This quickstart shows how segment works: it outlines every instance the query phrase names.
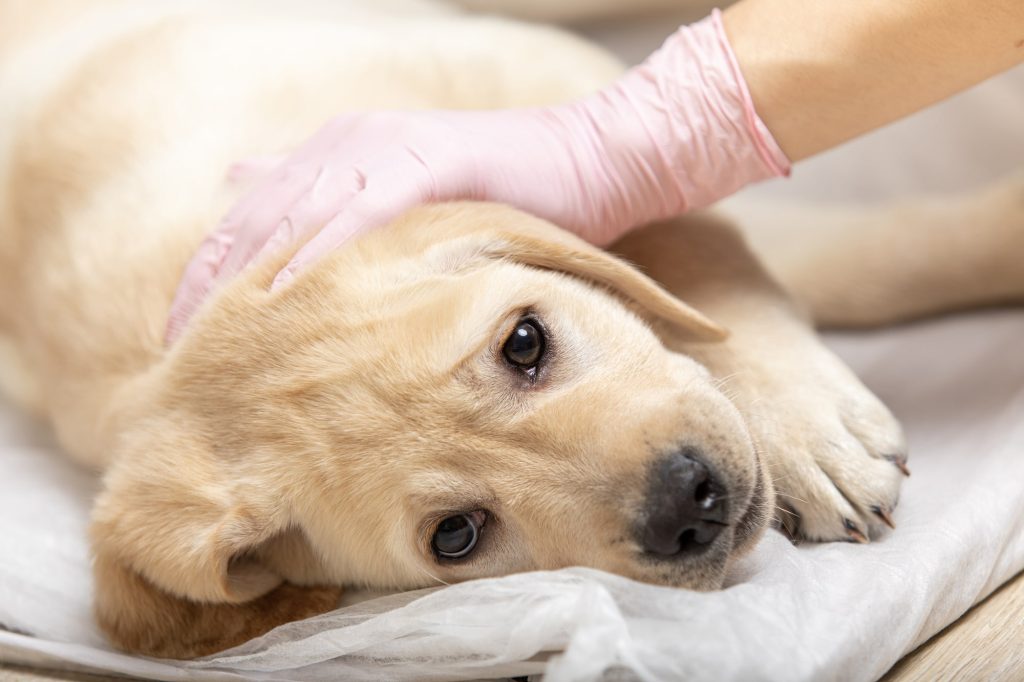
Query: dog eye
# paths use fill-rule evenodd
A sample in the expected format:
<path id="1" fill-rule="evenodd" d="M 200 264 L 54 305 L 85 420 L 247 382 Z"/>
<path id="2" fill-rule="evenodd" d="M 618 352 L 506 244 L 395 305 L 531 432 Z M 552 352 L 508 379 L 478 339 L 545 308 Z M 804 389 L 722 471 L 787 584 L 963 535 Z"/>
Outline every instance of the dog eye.
<path id="1" fill-rule="evenodd" d="M 432 542 L 433 551 L 440 557 L 450 559 L 462 558 L 470 554 L 477 544 L 481 530 L 486 521 L 486 513 L 481 510 L 447 517 L 440 522 L 435 530 Z"/>
<path id="2" fill-rule="evenodd" d="M 545 339 L 538 323 L 530 320 L 522 320 L 517 325 L 505 343 L 502 350 L 504 356 L 511 364 L 524 369 L 535 368 L 543 356 L 545 349 Z"/>

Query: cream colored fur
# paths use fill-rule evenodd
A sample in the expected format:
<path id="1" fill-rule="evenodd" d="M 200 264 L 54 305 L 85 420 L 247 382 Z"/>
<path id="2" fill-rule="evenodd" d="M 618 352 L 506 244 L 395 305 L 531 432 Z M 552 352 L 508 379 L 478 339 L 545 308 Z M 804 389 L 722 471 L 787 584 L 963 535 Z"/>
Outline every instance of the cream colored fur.
<path id="1" fill-rule="evenodd" d="M 852 540 L 875 533 L 897 499 L 904 445 L 892 416 L 817 339 L 800 310 L 751 255 L 736 231 L 723 217 L 700 213 L 636 233 L 614 247 L 647 275 L 527 214 L 492 204 L 451 204 L 422 208 L 334 253 L 279 293 L 266 288 L 287 253 L 254 266 L 210 299 L 173 349 L 161 343 L 167 310 L 185 261 L 241 188 L 224 180 L 233 159 L 285 150 L 339 110 L 375 107 L 498 107 L 554 102 L 592 91 L 621 71 L 606 53 L 559 32 L 407 2 L 371 11 L 342 3 L 312 6 L 309 14 L 225 3 L 7 2 L 0 4 L 0 320 L 5 386 L 51 422 L 69 455 L 105 473 L 93 516 L 97 618 L 115 644 L 135 652 L 184 657 L 218 651 L 284 622 L 332 608 L 340 585 L 407 588 L 533 569 L 583 564 L 654 582 L 701 589 L 718 587 L 730 559 L 750 547 L 778 505 L 782 522 L 796 537 Z M 837 239 L 766 251 L 770 268 L 820 320 L 871 324 L 956 306 L 1022 298 L 1024 283 L 1014 267 L 984 268 L 1024 246 L 1020 180 L 991 194 L 873 214 L 866 232 L 855 217 L 836 219 Z M 644 558 L 634 537 L 648 469 L 662 453 L 682 445 L 699 449 L 729 489 L 729 526 L 709 552 L 683 561 L 659 563 Z M 535 385 L 511 374 L 499 359 L 502 341 L 525 311 L 542 319 L 551 337 L 550 361 Z M 481 547 L 466 562 L 439 562 L 429 548 L 431 529 L 444 514 L 475 509 L 491 512 Z M 902 229 L 907 248 L 896 254 L 863 242 Z M 969 260 L 947 287 L 941 273 L 960 255 Z M 925 239 L 935 222 L 947 226 L 938 242 Z M 965 248 L 961 229 L 970 219 L 973 238 Z"/>

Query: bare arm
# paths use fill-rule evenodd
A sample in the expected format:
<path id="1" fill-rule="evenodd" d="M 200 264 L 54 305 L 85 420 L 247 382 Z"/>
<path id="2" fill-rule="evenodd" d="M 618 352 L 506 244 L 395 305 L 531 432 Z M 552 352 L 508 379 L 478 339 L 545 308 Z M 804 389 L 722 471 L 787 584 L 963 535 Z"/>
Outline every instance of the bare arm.
<path id="1" fill-rule="evenodd" d="M 744 0 L 724 11 L 724 25 L 758 112 L 784 152 L 793 162 L 811 156 L 932 104 L 1024 61 L 1024 0 Z"/>

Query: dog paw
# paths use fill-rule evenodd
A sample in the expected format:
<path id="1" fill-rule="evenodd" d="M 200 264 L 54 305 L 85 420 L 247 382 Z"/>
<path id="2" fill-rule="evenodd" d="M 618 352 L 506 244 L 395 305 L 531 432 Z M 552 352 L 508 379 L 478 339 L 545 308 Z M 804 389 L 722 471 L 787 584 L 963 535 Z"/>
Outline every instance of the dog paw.
<path id="1" fill-rule="evenodd" d="M 823 347 L 814 349 L 815 362 L 805 363 L 798 375 L 791 374 L 785 383 L 775 383 L 775 390 L 761 393 L 762 399 L 751 406 L 748 417 L 752 435 L 773 479 L 776 491 L 776 515 L 779 525 L 796 540 L 867 542 L 886 526 L 893 527 L 892 513 L 898 501 L 901 481 L 907 474 L 905 441 L 899 423 L 877 397 L 872 394 L 842 362 Z"/>

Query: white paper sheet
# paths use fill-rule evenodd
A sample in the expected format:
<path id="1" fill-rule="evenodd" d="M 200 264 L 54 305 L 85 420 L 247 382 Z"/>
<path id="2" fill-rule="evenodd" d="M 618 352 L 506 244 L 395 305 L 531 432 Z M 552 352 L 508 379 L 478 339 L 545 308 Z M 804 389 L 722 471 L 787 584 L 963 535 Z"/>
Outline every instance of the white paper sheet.
<path id="1" fill-rule="evenodd" d="M 584 569 L 508 577 L 370 601 L 308 621 L 288 625 L 225 656 L 183 664 L 136 658 L 109 651 L 89 617 L 90 583 L 85 530 L 95 479 L 60 457 L 45 434 L 9 408 L 0 408 L 0 624 L 0 660 L 89 668 L 163 679 L 470 679 L 546 672 L 549 680 L 587 680 L 619 666 L 643 679 L 788 680 L 809 679 L 870 680 L 1024 566 L 1024 310 L 972 314 L 873 334 L 832 336 L 830 341 L 904 422 L 911 442 L 913 475 L 905 484 L 895 532 L 868 546 L 840 544 L 793 546 L 774 532 L 736 569 L 731 588 L 707 595 L 645 585 Z M 1024 162 L 1024 70 L 1020 69 L 963 98 L 799 167 L 793 180 L 756 189 L 755 194 L 873 200 L 921 189 L 950 189 L 984 182 Z M 671 30 L 655 28 L 644 34 L 630 33 L 623 51 L 641 54 Z"/>

